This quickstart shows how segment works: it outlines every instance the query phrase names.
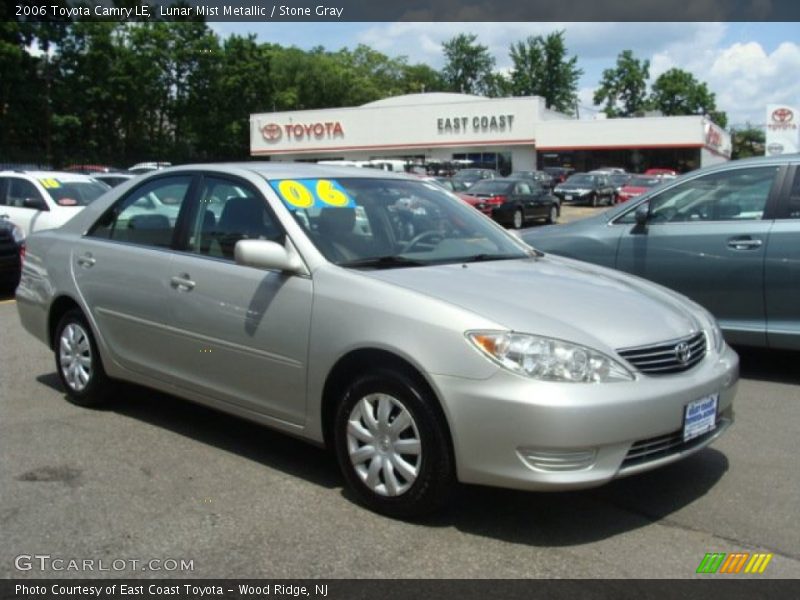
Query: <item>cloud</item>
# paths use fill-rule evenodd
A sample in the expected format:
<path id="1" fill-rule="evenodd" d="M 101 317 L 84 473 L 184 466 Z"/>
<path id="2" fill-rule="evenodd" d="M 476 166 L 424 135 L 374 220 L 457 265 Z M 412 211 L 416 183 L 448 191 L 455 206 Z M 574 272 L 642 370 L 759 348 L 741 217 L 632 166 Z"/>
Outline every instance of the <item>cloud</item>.
<path id="1" fill-rule="evenodd" d="M 718 40 L 695 39 L 692 43 L 669 47 L 653 56 L 651 74 L 653 79 L 668 69 L 675 67 L 691 72 L 698 80 L 707 82 L 710 90 L 715 93 L 718 108 L 727 112 L 731 126 L 745 123 L 764 124 L 766 105 L 770 103 L 787 103 L 797 106 L 800 102 L 800 80 L 795 76 L 800 70 L 800 45 L 794 42 L 783 42 L 771 52 L 767 52 L 760 42 L 737 42 L 727 45 L 720 45 Z"/>

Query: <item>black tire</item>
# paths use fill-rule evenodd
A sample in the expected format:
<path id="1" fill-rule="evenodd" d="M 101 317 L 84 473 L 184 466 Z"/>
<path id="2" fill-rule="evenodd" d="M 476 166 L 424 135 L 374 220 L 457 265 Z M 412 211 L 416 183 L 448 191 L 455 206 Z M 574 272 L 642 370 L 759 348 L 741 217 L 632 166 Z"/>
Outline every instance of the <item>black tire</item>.
<path id="1" fill-rule="evenodd" d="M 521 209 L 517 208 L 513 214 L 512 219 L 510 223 L 510 227 L 514 229 L 520 229 L 523 225 L 525 220 L 524 215 Z"/>
<path id="2" fill-rule="evenodd" d="M 558 216 L 558 207 L 556 204 L 552 204 L 548 212 L 548 216 L 545 221 L 549 224 L 555 224 L 557 220 Z"/>
<path id="3" fill-rule="evenodd" d="M 597 194 L 592 194 L 591 199 L 591 206 L 593 207 L 597 207 L 598 205 L 598 198 Z"/>
<path id="4" fill-rule="evenodd" d="M 446 503 L 456 483 L 453 458 L 446 426 L 433 397 L 415 378 L 403 372 L 390 369 L 379 369 L 371 373 L 356 378 L 348 388 L 339 402 L 334 419 L 334 445 L 339 466 L 347 482 L 362 503 L 374 511 L 394 518 L 413 518 L 434 512 Z M 357 407 L 375 398 L 377 393 L 396 401 L 411 417 L 412 423 L 397 433 L 406 437 L 392 442 L 385 440 L 383 447 L 379 441 L 374 445 L 350 435 L 350 420 L 355 418 L 365 432 L 367 428 L 363 414 Z M 414 479 L 403 479 L 401 470 L 390 467 L 387 474 L 385 463 L 395 464 L 390 456 L 397 457 L 394 444 L 398 441 L 417 442 L 420 449 L 417 455 L 403 454 L 401 458 L 417 470 Z M 372 451 L 373 457 L 356 466 L 351 458 L 350 447 L 359 450 L 367 446 L 379 447 Z M 388 474 L 395 478 L 399 475 L 406 489 L 393 495 L 389 490 Z M 378 459 L 376 472 L 377 486 L 384 491 L 374 490 L 369 484 L 369 474 L 374 461 Z M 389 426 L 400 416 L 401 410 L 393 406 L 393 413 L 386 413 Z M 380 417 L 375 404 L 375 427 L 379 425 Z"/>
<path id="5" fill-rule="evenodd" d="M 110 394 L 111 383 L 104 370 L 91 328 L 82 312 L 77 309 L 73 309 L 64 314 L 56 327 L 53 344 L 57 373 L 65 390 L 67 399 L 74 404 L 85 407 L 97 407 L 107 402 Z M 78 359 L 69 361 L 68 357 L 78 354 L 89 359 L 89 367 L 82 365 L 87 377 L 84 384 L 75 370 Z M 70 336 L 74 341 L 73 348 L 68 348 Z M 82 347 L 83 351 L 75 352 Z"/>

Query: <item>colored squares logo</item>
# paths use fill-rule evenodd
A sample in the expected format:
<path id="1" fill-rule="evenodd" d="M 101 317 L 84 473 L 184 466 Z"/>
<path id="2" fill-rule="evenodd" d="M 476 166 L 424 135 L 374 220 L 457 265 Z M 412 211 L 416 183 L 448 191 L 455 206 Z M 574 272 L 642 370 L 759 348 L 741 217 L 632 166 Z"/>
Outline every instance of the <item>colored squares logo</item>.
<path id="1" fill-rule="evenodd" d="M 753 554 L 747 553 L 707 553 L 696 570 L 697 573 L 706 574 L 738 574 L 742 573 L 751 574 L 759 574 L 763 573 L 774 555 L 770 553 L 757 553 Z"/>

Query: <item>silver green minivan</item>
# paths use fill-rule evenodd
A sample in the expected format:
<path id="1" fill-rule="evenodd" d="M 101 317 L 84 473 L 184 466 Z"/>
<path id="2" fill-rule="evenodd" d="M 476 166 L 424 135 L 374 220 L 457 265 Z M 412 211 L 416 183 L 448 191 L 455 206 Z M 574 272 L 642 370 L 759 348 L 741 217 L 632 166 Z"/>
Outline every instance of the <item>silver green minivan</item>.
<path id="1" fill-rule="evenodd" d="M 624 271 L 664 285 L 693 299 L 716 316 L 729 343 L 784 349 L 800 349 L 800 154 L 735 161 L 695 171 L 664 184 L 629 202 L 589 218 L 562 226 L 538 228 L 522 234 L 523 239 L 538 249 Z M 592 310 L 592 298 L 587 298 L 586 310 Z"/>

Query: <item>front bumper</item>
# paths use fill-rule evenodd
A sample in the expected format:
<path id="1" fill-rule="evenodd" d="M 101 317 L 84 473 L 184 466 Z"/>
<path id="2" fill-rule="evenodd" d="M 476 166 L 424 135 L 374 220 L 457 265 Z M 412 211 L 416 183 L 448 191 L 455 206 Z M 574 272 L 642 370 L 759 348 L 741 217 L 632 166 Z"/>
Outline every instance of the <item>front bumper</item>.
<path id="1" fill-rule="evenodd" d="M 432 376 L 451 428 L 459 480 L 463 482 L 529 490 L 561 490 L 597 486 L 616 478 L 652 469 L 678 460 L 705 447 L 721 435 L 733 421 L 733 403 L 738 381 L 738 356 L 727 345 L 720 356 L 712 352 L 692 369 L 681 374 L 657 377 L 638 374 L 636 381 L 624 383 L 584 384 L 534 381 L 500 370 L 487 380 L 477 381 L 439 375 Z M 682 442 L 684 407 L 690 402 L 718 392 L 717 429 L 687 442 Z"/>

